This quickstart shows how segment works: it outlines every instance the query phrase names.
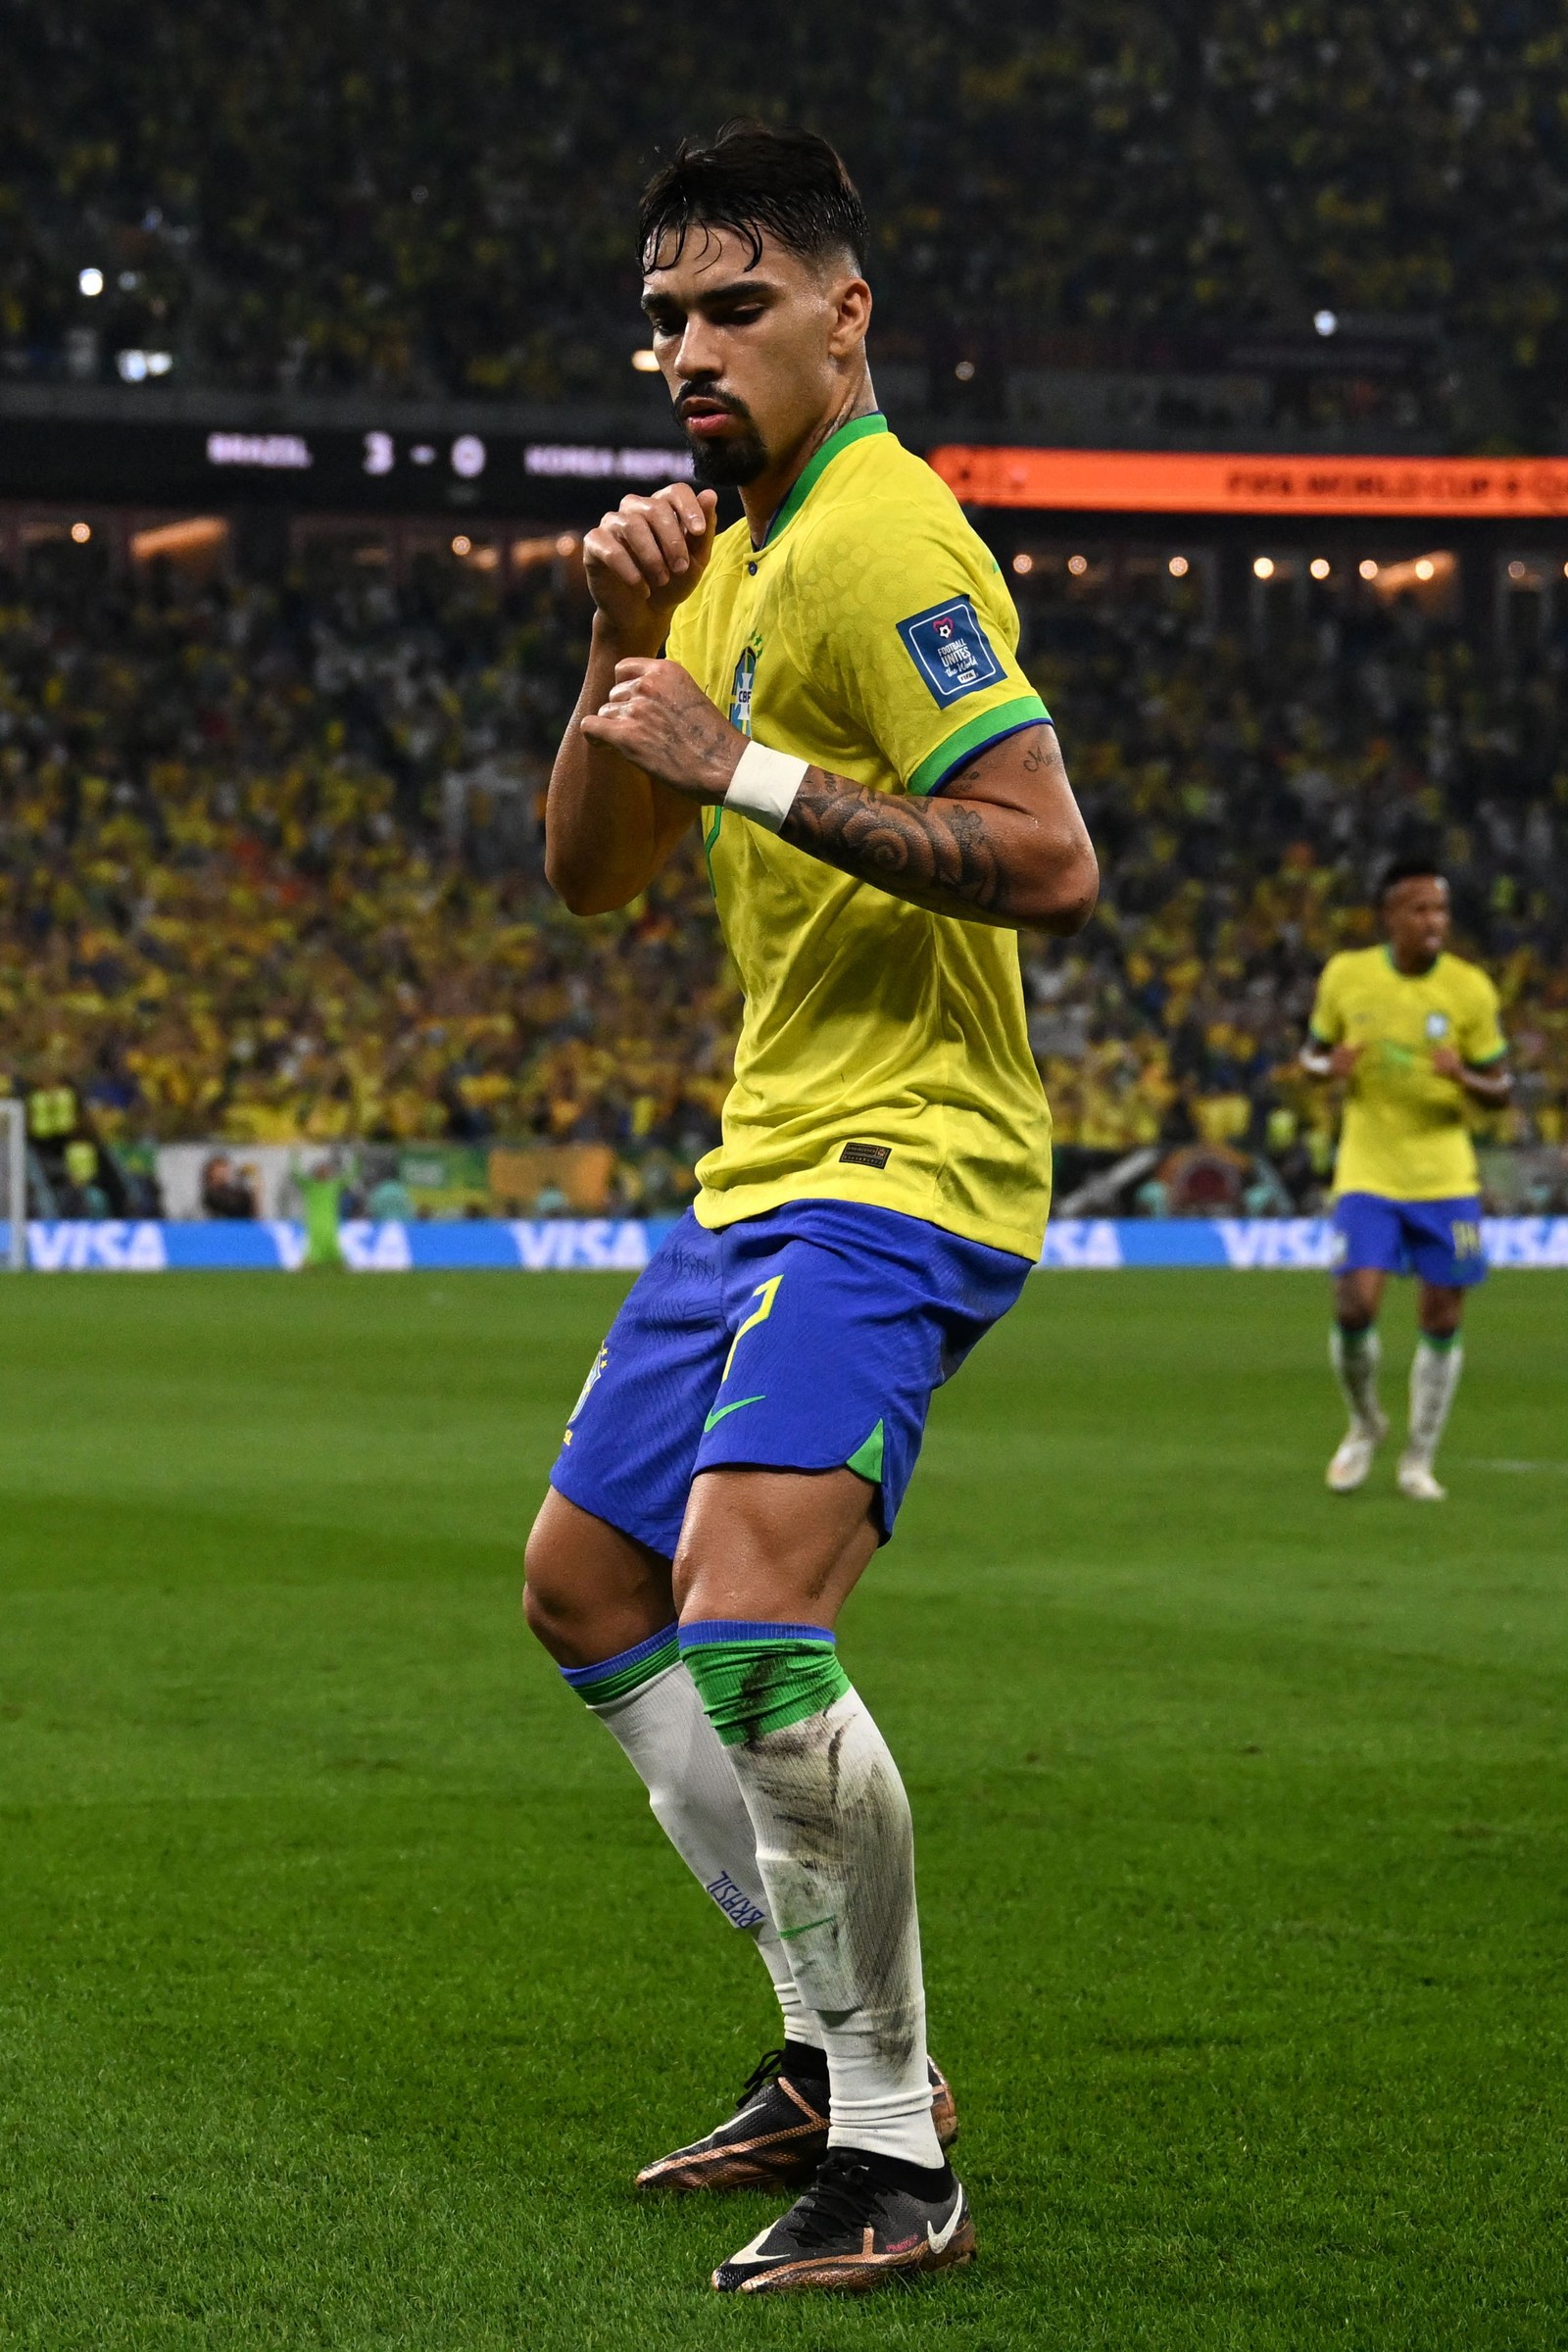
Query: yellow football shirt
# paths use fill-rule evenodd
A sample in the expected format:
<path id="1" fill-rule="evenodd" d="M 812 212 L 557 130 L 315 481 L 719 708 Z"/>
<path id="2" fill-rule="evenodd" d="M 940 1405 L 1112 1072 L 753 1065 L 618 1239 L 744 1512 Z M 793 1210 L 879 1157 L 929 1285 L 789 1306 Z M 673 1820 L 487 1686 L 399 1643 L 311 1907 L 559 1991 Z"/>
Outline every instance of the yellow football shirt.
<path id="1" fill-rule="evenodd" d="M 1335 1193 L 1364 1192 L 1398 1200 L 1421 1200 L 1468 1197 L 1479 1190 L 1479 1177 L 1461 1085 L 1433 1072 L 1432 1054 L 1448 1047 L 1467 1064 L 1482 1066 L 1507 1051 L 1499 1026 L 1497 992 L 1480 967 L 1444 953 L 1426 973 L 1411 976 L 1398 971 L 1386 946 L 1335 955 L 1323 969 L 1310 1022 L 1311 1035 L 1323 1046 L 1348 1043 L 1362 1049 L 1348 1089 L 1334 1182 Z"/>
<path id="2" fill-rule="evenodd" d="M 1051 1194 L 1051 1119 L 1029 1043 L 1015 934 L 931 913 L 840 872 L 734 812 L 705 809 L 705 844 L 721 925 L 745 994 L 745 1011 L 719 1147 L 699 1163 L 698 1221 L 713 1229 L 802 1199 L 848 1200 L 899 1210 L 992 1247 L 1038 1256 Z M 847 423 L 813 456 L 757 548 L 744 521 L 719 536 L 701 584 L 675 615 L 666 649 L 737 726 L 764 744 L 882 792 L 930 794 L 982 747 L 1048 716 L 1016 662 L 1018 618 L 995 562 L 934 471 L 898 444 L 879 414 Z"/>

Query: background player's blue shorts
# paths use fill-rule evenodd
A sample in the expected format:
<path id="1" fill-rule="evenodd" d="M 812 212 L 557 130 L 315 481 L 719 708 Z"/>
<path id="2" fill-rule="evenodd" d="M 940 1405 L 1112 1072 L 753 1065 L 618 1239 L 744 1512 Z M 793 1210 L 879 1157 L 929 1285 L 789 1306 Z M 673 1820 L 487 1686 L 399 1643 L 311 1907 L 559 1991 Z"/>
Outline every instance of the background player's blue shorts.
<path id="1" fill-rule="evenodd" d="M 1487 1268 L 1482 1243 L 1482 1203 L 1475 1196 L 1427 1200 L 1400 1200 L 1367 1193 L 1342 1194 L 1333 1212 L 1339 1243 L 1335 1271 L 1376 1270 L 1414 1275 L 1437 1287 L 1470 1287 L 1486 1278 Z"/>
<path id="2" fill-rule="evenodd" d="M 918 1454 L 931 1396 L 1017 1297 L 1032 1267 L 1025 1257 L 960 1239 L 915 1217 L 858 1203 L 807 1200 L 710 1233 L 687 1211 L 632 1288 L 590 1372 L 551 1476 L 566 1498 L 667 1556 L 675 1551 L 693 1477 L 726 1464 L 815 1471 L 850 1465 L 878 1488 L 881 1530 L 888 1537 Z"/>

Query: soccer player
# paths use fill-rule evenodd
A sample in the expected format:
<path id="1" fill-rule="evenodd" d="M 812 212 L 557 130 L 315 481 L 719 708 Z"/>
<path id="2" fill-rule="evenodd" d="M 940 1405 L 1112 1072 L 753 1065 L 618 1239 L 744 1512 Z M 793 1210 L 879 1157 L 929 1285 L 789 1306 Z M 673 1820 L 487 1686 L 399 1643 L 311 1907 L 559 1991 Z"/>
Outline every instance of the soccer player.
<path id="1" fill-rule="evenodd" d="M 1444 1500 L 1433 1463 L 1462 1367 L 1460 1330 L 1465 1291 L 1485 1278 L 1477 1163 L 1465 1115 L 1467 1103 L 1498 1108 L 1511 1091 L 1495 990 L 1483 970 L 1446 951 L 1450 918 L 1448 885 L 1430 861 L 1411 858 L 1389 866 L 1377 897 L 1388 943 L 1332 956 L 1321 976 L 1301 1063 L 1314 1078 L 1344 1081 L 1348 1089 L 1334 1182 L 1338 1251 L 1331 1359 L 1349 1411 L 1349 1425 L 1325 1473 L 1331 1490 L 1346 1494 L 1361 1487 L 1389 1425 L 1378 1400 L 1379 1341 L 1375 1324 L 1387 1275 L 1412 1273 L 1417 1277 L 1419 1336 L 1410 1374 L 1408 1434 L 1397 1471 L 1398 1490 L 1413 1500 Z"/>
<path id="2" fill-rule="evenodd" d="M 720 1144 L 700 1165 L 700 1196 L 629 1294 L 578 1398 L 526 1553 L 528 1622 L 646 1782 L 655 1814 L 724 1917 L 758 1941 L 784 2014 L 784 2047 L 757 2071 L 732 2121 L 642 2172 L 639 2186 L 671 2191 L 777 2183 L 805 2193 L 712 2276 L 720 2290 L 850 2289 L 968 2259 L 974 2229 L 941 2144 L 955 2130 L 951 2096 L 928 2063 L 908 1801 L 886 1743 L 835 1654 L 837 1613 L 897 1519 L 934 1392 L 1016 1298 L 1041 1248 L 1051 1166 L 1049 1113 L 1028 1043 L 1014 927 L 1072 933 L 1092 910 L 1099 877 L 1049 717 L 1016 662 L 1017 619 L 996 564 L 942 482 L 888 431 L 867 369 L 866 219 L 839 158 L 816 136 L 733 124 L 710 149 L 684 149 L 648 186 L 639 218 L 644 308 L 698 481 L 625 499 L 584 540 L 595 615 L 588 672 L 549 785 L 546 870 L 570 910 L 586 916 L 630 903 L 697 821 L 746 1008 Z M 738 487 L 745 519 L 715 536 L 717 484 Z"/>

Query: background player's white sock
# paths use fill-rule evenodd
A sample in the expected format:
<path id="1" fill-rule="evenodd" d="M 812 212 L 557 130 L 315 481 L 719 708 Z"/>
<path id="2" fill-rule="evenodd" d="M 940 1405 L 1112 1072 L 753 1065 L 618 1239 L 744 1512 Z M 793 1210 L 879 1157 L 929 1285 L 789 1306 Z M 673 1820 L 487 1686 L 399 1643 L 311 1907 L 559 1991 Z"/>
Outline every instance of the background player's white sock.
<path id="1" fill-rule="evenodd" d="M 822 2030 L 799 1991 L 786 1948 L 776 1936 L 757 1859 L 755 1831 L 729 1756 L 715 1734 L 677 1648 L 674 1625 L 649 1642 L 590 1668 L 561 1670 L 618 1742 L 649 1791 L 651 1808 L 672 1844 L 732 1925 L 751 1936 L 769 1974 L 782 2015 L 786 2041 L 822 2047 Z"/>
<path id="2" fill-rule="evenodd" d="M 1378 1378 L 1381 1361 L 1381 1345 L 1375 1325 L 1356 1331 L 1336 1324 L 1331 1331 L 1330 1348 L 1331 1362 L 1348 1406 L 1352 1428 L 1363 1435 L 1376 1436 L 1381 1420 L 1378 1398 Z"/>
<path id="3" fill-rule="evenodd" d="M 1411 1366 L 1409 1384 L 1409 1431 L 1403 1458 L 1431 1470 L 1462 1368 L 1463 1348 L 1457 1333 L 1449 1340 L 1436 1339 L 1423 1334 L 1418 1340 Z"/>
<path id="4" fill-rule="evenodd" d="M 932 2123 L 909 1807 L 899 1773 L 874 1722 L 838 1663 L 832 1636 L 817 1628 L 722 1621 L 681 1627 L 681 1649 L 738 1777 L 757 1834 L 757 1862 L 798 1984 L 822 2026 L 831 2084 L 830 2142 L 934 2169 L 945 2163 Z"/>

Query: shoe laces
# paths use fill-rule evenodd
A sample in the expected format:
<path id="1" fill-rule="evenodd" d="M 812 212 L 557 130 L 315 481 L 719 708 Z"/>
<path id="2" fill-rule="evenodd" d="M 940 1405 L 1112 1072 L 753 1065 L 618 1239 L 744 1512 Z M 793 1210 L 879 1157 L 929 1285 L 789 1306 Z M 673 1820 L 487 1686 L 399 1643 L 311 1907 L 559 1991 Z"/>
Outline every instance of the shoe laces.
<path id="1" fill-rule="evenodd" d="M 821 2245 L 848 2234 L 857 2235 L 873 2221 L 879 2192 L 877 2184 L 866 2165 L 848 2151 L 828 2151 L 811 2185 L 796 2203 L 792 2234 L 804 2246 Z"/>
<path id="2" fill-rule="evenodd" d="M 781 2047 L 765 2052 L 743 2085 L 737 2101 L 737 2112 L 741 2111 L 760 2092 L 779 2079 L 786 2053 Z"/>

